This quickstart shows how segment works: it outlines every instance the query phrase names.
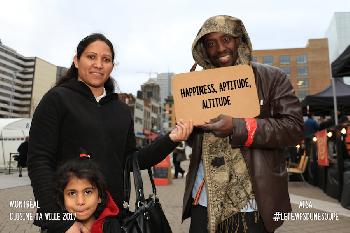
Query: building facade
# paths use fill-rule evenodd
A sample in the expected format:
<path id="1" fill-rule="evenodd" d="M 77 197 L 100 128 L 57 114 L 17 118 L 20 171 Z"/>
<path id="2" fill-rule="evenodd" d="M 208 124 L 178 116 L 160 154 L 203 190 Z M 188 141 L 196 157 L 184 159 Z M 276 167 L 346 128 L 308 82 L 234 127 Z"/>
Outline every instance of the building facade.
<path id="1" fill-rule="evenodd" d="M 144 144 L 144 140 L 145 138 L 143 130 L 144 130 L 144 126 L 143 128 L 144 122 L 144 103 L 143 99 L 137 98 L 135 99 L 134 118 L 134 129 L 135 135 L 137 139 L 137 145 L 141 145 L 140 146 Z"/>
<path id="2" fill-rule="evenodd" d="M 335 12 L 332 18 L 329 26 L 325 34 L 328 39 L 329 52 L 329 56 L 330 62 L 333 62 L 349 45 L 350 47 L 350 12 Z M 350 77 L 344 77 L 344 82 L 349 85 L 350 85 Z"/>
<path id="3" fill-rule="evenodd" d="M 175 127 L 176 123 L 175 122 L 174 102 L 173 96 L 167 96 L 169 97 L 165 99 L 164 110 L 164 119 L 165 119 L 163 123 L 163 127 L 166 132 L 172 131 L 170 130 Z"/>
<path id="4" fill-rule="evenodd" d="M 30 113 L 31 99 L 32 88 L 34 76 L 35 57 L 25 57 L 19 54 L 14 50 L 0 43 L 0 118 L 29 117 Z"/>
<path id="5" fill-rule="evenodd" d="M 68 70 L 68 68 L 59 66 L 57 66 L 56 77 L 56 81 L 58 80 L 65 75 Z"/>
<path id="6" fill-rule="evenodd" d="M 37 105 L 42 97 L 53 85 L 56 79 L 56 66 L 53 65 L 37 57 L 26 57 L 18 53 L 15 50 L 3 45 L 0 40 L 0 118 L 23 118 L 32 116 Z"/>
<path id="7" fill-rule="evenodd" d="M 167 97 L 172 95 L 172 88 L 171 81 L 172 77 L 176 74 L 172 73 L 158 73 L 157 76 L 156 82 L 157 82 L 160 88 L 160 100 L 161 104 L 164 104 Z"/>
<path id="8" fill-rule="evenodd" d="M 253 61 L 278 67 L 286 73 L 292 84 L 297 96 L 302 100 L 305 96 L 314 94 L 324 89 L 330 85 L 330 77 L 331 77 L 328 52 L 328 41 L 325 37 L 320 39 L 309 39 L 305 48 L 290 48 L 266 50 L 253 50 Z"/>
<path id="9" fill-rule="evenodd" d="M 142 97 L 142 92 L 139 91 L 136 98 L 131 94 L 119 93 L 119 99 L 124 102 L 130 107 L 131 113 L 133 117 L 134 123 L 134 134 L 135 132 L 137 146 L 142 146 L 152 141 L 159 135 L 160 131 L 160 103 L 152 98 L 144 99 Z"/>
<path id="10" fill-rule="evenodd" d="M 163 110 L 163 105 L 161 104 L 160 97 L 160 87 L 156 79 L 149 79 L 147 82 L 141 85 L 141 94 L 144 101 L 144 107 L 145 105 L 144 114 L 144 125 L 146 130 L 150 130 L 153 132 L 158 132 L 163 130 L 162 125 L 163 120 L 162 116 Z M 150 118 L 151 122 L 148 122 L 149 116 Z"/>
<path id="11" fill-rule="evenodd" d="M 147 82 L 141 85 L 141 90 L 143 95 L 143 99 L 151 99 L 151 98 L 155 100 L 156 101 L 160 102 L 160 87 L 156 80 L 157 79 L 149 79 Z"/>
<path id="12" fill-rule="evenodd" d="M 325 35 L 328 39 L 329 52 L 329 56 L 330 62 L 333 62 L 350 44 L 350 12 L 335 12 L 330 22 L 330 24 L 326 31 Z"/>
<path id="13" fill-rule="evenodd" d="M 32 90 L 31 104 L 31 108 L 30 117 L 32 117 L 37 106 L 46 92 L 55 85 L 56 81 L 57 71 L 57 67 L 54 65 L 42 59 L 36 57 L 36 60 L 34 70 L 34 76 Z"/>
<path id="14" fill-rule="evenodd" d="M 144 102 L 142 98 L 139 98 L 139 96 L 135 97 L 131 94 L 121 93 L 118 94 L 120 100 L 125 103 L 130 107 L 131 114 L 133 118 L 134 124 L 134 132 L 136 140 L 136 144 L 137 146 L 141 146 L 145 144 L 144 127 L 144 122 L 145 124 L 144 117 Z"/>

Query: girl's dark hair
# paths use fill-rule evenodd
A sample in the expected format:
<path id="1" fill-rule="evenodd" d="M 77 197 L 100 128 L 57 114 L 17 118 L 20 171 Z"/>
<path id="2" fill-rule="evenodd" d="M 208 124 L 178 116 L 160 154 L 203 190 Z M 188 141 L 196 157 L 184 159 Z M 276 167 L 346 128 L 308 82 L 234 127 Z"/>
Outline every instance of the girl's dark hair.
<path id="1" fill-rule="evenodd" d="M 113 46 L 113 45 L 110 40 L 106 38 L 103 34 L 99 33 L 94 33 L 89 35 L 80 41 L 77 47 L 76 55 L 78 60 L 79 60 L 82 54 L 88 46 L 92 43 L 96 41 L 102 41 L 106 43 L 109 47 L 112 53 L 112 59 L 114 62 L 115 54 Z M 65 75 L 58 79 L 55 86 L 58 86 L 71 79 L 77 79 L 78 77 L 78 70 L 75 66 L 73 61 L 71 66 L 67 71 Z M 106 82 L 105 85 L 106 89 L 110 91 L 114 91 L 114 84 L 110 77 Z"/>
<path id="2" fill-rule="evenodd" d="M 64 190 L 68 183 L 71 178 L 75 177 L 81 179 L 85 179 L 89 181 L 94 188 L 97 188 L 99 197 L 101 198 L 101 202 L 98 206 L 97 211 L 95 211 L 96 218 L 100 214 L 106 205 L 107 201 L 106 185 L 103 176 L 98 167 L 96 163 L 89 158 L 85 157 L 68 160 L 59 166 L 57 170 L 55 179 L 56 183 L 56 196 L 57 204 L 63 209 L 65 209 L 64 204 Z"/>

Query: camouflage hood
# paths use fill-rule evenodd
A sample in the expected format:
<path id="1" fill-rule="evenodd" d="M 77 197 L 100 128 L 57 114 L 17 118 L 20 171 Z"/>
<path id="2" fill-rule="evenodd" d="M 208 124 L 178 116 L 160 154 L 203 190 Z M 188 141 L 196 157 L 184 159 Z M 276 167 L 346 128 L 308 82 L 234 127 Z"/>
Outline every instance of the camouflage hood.
<path id="1" fill-rule="evenodd" d="M 243 24 L 241 20 L 234 17 L 223 15 L 217 15 L 219 16 L 214 16 L 205 21 L 205 22 L 199 31 L 192 45 L 192 53 L 193 57 L 196 62 L 205 69 L 215 68 L 207 56 L 206 51 L 204 45 L 202 41 L 202 37 L 209 33 L 216 32 L 220 32 L 231 35 L 231 36 L 240 38 L 240 44 L 238 47 L 238 57 L 235 65 L 242 64 L 250 64 L 251 60 L 252 47 L 251 44 L 250 39 Z"/>

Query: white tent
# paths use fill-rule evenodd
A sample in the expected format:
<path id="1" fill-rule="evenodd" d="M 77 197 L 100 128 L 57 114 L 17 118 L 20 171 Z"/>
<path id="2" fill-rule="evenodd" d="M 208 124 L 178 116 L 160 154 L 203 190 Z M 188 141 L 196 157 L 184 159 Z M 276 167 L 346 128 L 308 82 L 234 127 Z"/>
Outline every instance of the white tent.
<path id="1" fill-rule="evenodd" d="M 0 168 L 4 168 L 9 166 L 10 156 L 11 153 L 16 153 L 18 147 L 25 139 L 29 135 L 29 131 L 31 123 L 31 118 L 1 118 L 0 121 Z M 15 163 L 10 165 L 14 168 Z M 13 158 L 11 156 L 11 163 L 13 162 Z"/>

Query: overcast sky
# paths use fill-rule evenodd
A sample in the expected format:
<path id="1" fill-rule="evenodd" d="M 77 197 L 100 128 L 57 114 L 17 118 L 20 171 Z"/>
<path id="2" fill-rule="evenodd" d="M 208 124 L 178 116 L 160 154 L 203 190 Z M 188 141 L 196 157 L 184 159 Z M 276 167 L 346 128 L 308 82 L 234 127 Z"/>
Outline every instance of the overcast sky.
<path id="1" fill-rule="evenodd" d="M 211 0 L 142 0 L 136 1 L 102 0 L 4 0 L 0 3 L 0 38 L 3 44 L 14 49 L 22 55 L 39 57 L 55 65 L 69 67 L 75 52 L 76 47 L 80 40 L 89 34 L 95 32 L 103 33 L 111 40 L 115 47 L 117 64 L 112 74 L 119 84 L 121 91 L 135 94 L 141 84 L 147 80 L 151 72 L 171 72 L 180 73 L 187 72 L 193 63 L 191 52 L 191 44 L 203 22 L 209 17 L 220 14 L 225 14 L 237 17 L 243 21 L 250 36 L 254 49 L 271 49 L 305 47 L 308 39 L 313 38 L 323 38 L 334 12 L 350 12 L 350 0 L 295 0 L 291 1 L 275 0 Z"/>

